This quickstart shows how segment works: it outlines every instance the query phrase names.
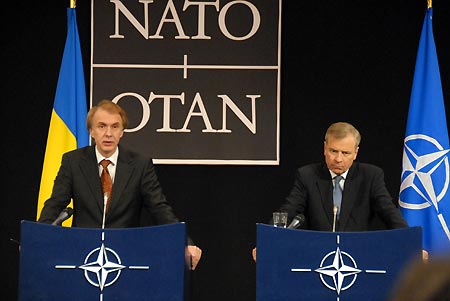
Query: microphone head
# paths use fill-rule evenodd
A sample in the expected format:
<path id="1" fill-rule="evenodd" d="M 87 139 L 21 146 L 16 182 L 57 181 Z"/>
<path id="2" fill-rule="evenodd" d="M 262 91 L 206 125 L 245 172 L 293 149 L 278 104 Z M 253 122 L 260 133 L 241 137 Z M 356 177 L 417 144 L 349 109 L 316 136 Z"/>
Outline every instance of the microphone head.
<path id="1" fill-rule="evenodd" d="M 58 217 L 53 221 L 52 225 L 61 225 L 62 223 L 63 222 L 71 217 L 74 211 L 73 208 L 69 207 L 66 207 L 66 208 L 62 210 Z"/>
<path id="2" fill-rule="evenodd" d="M 108 201 L 108 192 L 104 192 L 103 197 L 103 202 L 105 206 L 106 206 L 106 205 Z"/>
<path id="3" fill-rule="evenodd" d="M 66 208 L 62 211 L 65 211 L 67 213 L 68 217 L 72 216 L 74 211 L 73 208 L 69 207 Z"/>
<path id="4" fill-rule="evenodd" d="M 300 227 L 305 221 L 305 217 L 303 213 L 302 213 L 295 216 L 290 224 L 287 228 L 292 229 L 296 229 Z"/>
<path id="5" fill-rule="evenodd" d="M 301 224 L 305 221 L 305 217 L 303 213 L 296 215 L 296 217 L 294 218 L 298 219 L 299 223 L 300 224 Z"/>

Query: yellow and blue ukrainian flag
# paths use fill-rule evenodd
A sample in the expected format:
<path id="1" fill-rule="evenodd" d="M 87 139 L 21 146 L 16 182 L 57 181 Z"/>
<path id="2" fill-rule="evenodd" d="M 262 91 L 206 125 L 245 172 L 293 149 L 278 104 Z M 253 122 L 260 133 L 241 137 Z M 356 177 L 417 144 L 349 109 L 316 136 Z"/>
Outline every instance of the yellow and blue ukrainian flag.
<path id="1" fill-rule="evenodd" d="M 67 8 L 68 24 L 67 36 L 61 64 L 49 129 L 41 179 L 37 210 L 37 219 L 39 217 L 45 201 L 51 196 L 54 181 L 61 163 L 62 156 L 65 152 L 89 145 L 89 135 L 86 126 L 87 104 L 83 65 L 78 31 L 76 17 L 76 11 L 74 7 Z M 71 225 L 71 218 L 65 224 L 66 225 Z"/>

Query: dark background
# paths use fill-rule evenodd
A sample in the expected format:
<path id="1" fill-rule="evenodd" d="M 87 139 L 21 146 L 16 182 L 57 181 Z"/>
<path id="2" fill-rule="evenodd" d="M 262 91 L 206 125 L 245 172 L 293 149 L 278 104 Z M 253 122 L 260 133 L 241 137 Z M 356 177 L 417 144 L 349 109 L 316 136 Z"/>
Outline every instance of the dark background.
<path id="1" fill-rule="evenodd" d="M 308 162 L 322 160 L 323 134 L 330 123 L 344 120 L 352 123 L 361 131 L 362 139 L 358 160 L 377 164 L 385 170 L 388 187 L 395 199 L 399 190 L 403 141 L 418 43 L 426 7 L 426 0 L 358 1 L 342 1 L 330 0 L 314 1 L 284 0 L 282 7 L 282 48 L 280 166 L 236 166 L 158 165 L 157 171 L 164 189 L 181 220 L 186 221 L 189 233 L 203 250 L 203 258 L 193 276 L 193 300 L 255 300 L 255 265 L 251 258 L 251 250 L 255 244 L 256 230 L 255 223 L 267 221 L 289 191 L 296 168 Z M 20 240 L 20 220 L 36 220 L 36 207 L 48 129 L 67 28 L 66 10 L 70 1 L 9 1 L 4 4 L 1 15 L 2 101 L 3 139 L 2 144 L 1 217 L 2 283 L 1 300 L 17 300 L 19 254 L 17 246 L 9 238 Z M 450 96 L 450 1 L 435 0 L 433 25 L 448 116 Z M 89 89 L 90 39 L 90 0 L 78 0 L 77 5 L 77 17 L 84 61 L 86 82 Z"/>

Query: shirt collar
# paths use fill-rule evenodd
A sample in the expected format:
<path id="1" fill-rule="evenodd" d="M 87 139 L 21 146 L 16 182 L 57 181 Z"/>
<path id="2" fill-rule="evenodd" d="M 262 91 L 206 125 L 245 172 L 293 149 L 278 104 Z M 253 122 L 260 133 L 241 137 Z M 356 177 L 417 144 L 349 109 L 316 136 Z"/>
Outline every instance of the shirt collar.
<path id="1" fill-rule="evenodd" d="M 333 172 L 334 171 L 329 170 L 332 180 L 333 179 L 338 175 Z M 342 178 L 345 180 L 347 176 L 349 170 L 345 171 L 345 172 L 341 174 Z"/>
<path id="2" fill-rule="evenodd" d="M 102 155 L 101 155 L 96 146 L 95 149 L 97 161 L 98 165 L 104 159 L 110 160 L 113 165 L 115 166 L 117 163 L 119 151 L 119 148 L 117 147 L 114 153 L 108 158 L 107 158 Z"/>

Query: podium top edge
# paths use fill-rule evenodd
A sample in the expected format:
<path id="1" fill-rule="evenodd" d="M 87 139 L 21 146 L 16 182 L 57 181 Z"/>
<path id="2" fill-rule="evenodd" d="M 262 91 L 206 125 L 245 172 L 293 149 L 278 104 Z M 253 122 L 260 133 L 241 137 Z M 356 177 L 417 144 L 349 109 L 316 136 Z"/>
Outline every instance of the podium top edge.
<path id="1" fill-rule="evenodd" d="M 412 226 L 404 228 L 388 229 L 373 230 L 361 231 L 338 231 L 334 232 L 330 231 L 324 231 L 305 229 L 300 229 L 278 228 L 273 226 L 273 225 L 262 223 L 256 223 L 257 228 L 258 227 L 267 228 L 271 228 L 276 229 L 282 231 L 302 231 L 309 232 L 330 233 L 342 234 L 353 233 L 355 234 L 360 233 L 366 233 L 368 232 L 373 233 L 391 231 L 422 231 L 422 227 L 420 226 Z"/>
<path id="2" fill-rule="evenodd" d="M 45 226 L 52 226 L 50 227 L 66 228 L 83 229 L 98 230 L 102 228 L 100 226 L 96 228 L 92 227 L 81 227 L 61 226 L 53 225 L 45 223 L 34 221 L 22 219 L 20 222 L 21 225 L 26 224 L 37 224 Z M 151 227 L 161 227 L 179 225 L 186 226 L 186 222 L 176 222 L 178 223 L 160 224 L 156 225 L 140 226 L 134 227 L 114 228 L 104 228 L 104 230 L 115 230 L 136 229 L 143 229 Z"/>

